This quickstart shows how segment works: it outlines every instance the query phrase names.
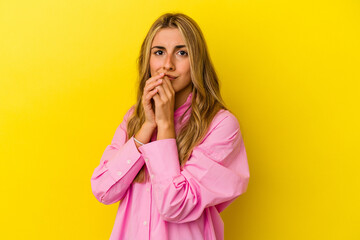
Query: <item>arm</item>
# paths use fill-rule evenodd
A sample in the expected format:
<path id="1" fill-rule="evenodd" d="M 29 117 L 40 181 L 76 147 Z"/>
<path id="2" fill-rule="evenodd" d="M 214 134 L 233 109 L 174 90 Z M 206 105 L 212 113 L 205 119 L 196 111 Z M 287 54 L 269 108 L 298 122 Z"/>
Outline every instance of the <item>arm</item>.
<path id="1" fill-rule="evenodd" d="M 133 106 L 125 115 L 123 120 L 117 129 L 110 145 L 107 146 L 101 158 L 100 163 L 95 169 L 91 177 L 91 185 L 92 191 L 97 200 L 107 205 L 120 201 L 124 196 L 133 180 L 142 167 L 144 163 L 140 153 L 137 148 L 137 144 L 132 137 L 127 141 L 127 122 L 133 110 Z M 138 136 L 142 141 L 147 142 L 150 140 L 152 132 L 145 126 L 143 126 L 136 136 Z"/>
<path id="2" fill-rule="evenodd" d="M 213 206 L 222 205 L 221 210 L 237 197 L 246 191 L 249 178 L 249 172 L 246 153 L 238 122 L 236 118 L 232 115 L 227 115 L 216 126 L 212 128 L 203 142 L 199 145 L 195 147 L 190 157 L 184 166 L 182 171 L 180 168 L 176 140 L 172 138 L 158 140 L 144 145 L 139 148 L 145 159 L 145 163 L 150 174 L 153 187 L 156 206 L 163 219 L 170 222 L 182 223 L 196 220 L 203 212 L 206 207 Z"/>

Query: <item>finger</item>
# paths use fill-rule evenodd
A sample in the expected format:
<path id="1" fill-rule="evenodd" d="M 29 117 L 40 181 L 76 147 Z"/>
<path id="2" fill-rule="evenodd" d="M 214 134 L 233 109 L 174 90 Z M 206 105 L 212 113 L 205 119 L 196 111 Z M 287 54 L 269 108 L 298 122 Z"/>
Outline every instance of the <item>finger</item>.
<path id="1" fill-rule="evenodd" d="M 152 102 L 151 104 L 151 100 L 154 96 L 155 95 L 158 93 L 158 89 L 154 88 L 156 89 L 154 89 L 145 95 L 144 94 L 143 101 L 143 105 L 148 106 L 150 106 L 151 109 Z"/>
<path id="2" fill-rule="evenodd" d="M 168 82 L 169 88 L 173 94 L 174 95 L 175 95 L 175 91 L 173 87 L 172 83 L 170 79 L 168 79 Z"/>
<path id="3" fill-rule="evenodd" d="M 161 73 L 159 74 L 151 77 L 147 80 L 146 81 L 145 86 L 154 82 L 157 82 L 155 81 L 163 77 L 164 75 L 164 73 Z"/>
<path id="4" fill-rule="evenodd" d="M 167 93 L 166 93 L 163 85 L 163 84 L 156 87 L 158 90 L 159 95 L 162 100 L 162 101 L 166 102 L 168 98 Z"/>
<path id="5" fill-rule="evenodd" d="M 160 85 L 163 81 L 163 79 L 157 79 L 157 81 L 153 82 L 147 86 L 145 87 L 144 92 L 147 92 L 153 90 L 156 86 Z"/>
<path id="6" fill-rule="evenodd" d="M 146 83 L 144 87 L 144 91 L 148 91 L 152 90 L 155 86 L 156 85 L 160 82 L 164 81 L 163 80 L 162 78 L 163 74 L 160 74 L 156 76 L 151 78 L 150 79 L 146 81 Z"/>
<path id="7" fill-rule="evenodd" d="M 154 88 L 156 89 L 154 89 L 148 93 L 145 97 L 145 100 L 149 102 L 150 102 L 150 101 L 153 97 L 154 95 L 158 93 L 158 89 Z"/>
<path id="8" fill-rule="evenodd" d="M 147 94 L 146 97 L 147 101 L 149 101 L 150 103 L 151 99 L 156 95 L 154 94 L 157 94 L 159 90 L 156 88 L 154 89 Z"/>
<path id="9" fill-rule="evenodd" d="M 174 92 L 173 94 L 173 88 L 170 81 L 166 76 L 164 79 L 164 83 L 163 85 L 166 93 L 169 99 L 173 96 Z"/>
<path id="10" fill-rule="evenodd" d="M 153 97 L 155 104 L 156 105 L 161 102 L 162 102 L 162 101 L 159 94 L 155 94 Z"/>

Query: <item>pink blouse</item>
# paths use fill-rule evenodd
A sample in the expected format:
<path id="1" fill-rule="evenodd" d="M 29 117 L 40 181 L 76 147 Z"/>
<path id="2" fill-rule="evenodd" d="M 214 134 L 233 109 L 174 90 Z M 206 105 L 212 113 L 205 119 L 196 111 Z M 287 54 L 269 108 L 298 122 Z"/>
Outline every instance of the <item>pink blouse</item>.
<path id="1" fill-rule="evenodd" d="M 240 195 L 246 191 L 249 179 L 249 171 L 244 143 L 237 118 L 227 110 L 220 110 L 215 117 L 203 141 L 193 149 L 192 153 L 182 169 L 179 164 L 177 147 L 175 138 L 156 140 L 156 130 L 153 135 L 150 142 L 141 146 L 138 151 L 133 138 L 127 139 L 127 121 L 134 109 L 133 105 L 125 115 L 123 120 L 116 130 L 111 144 L 106 147 L 99 164 L 95 169 L 91 178 L 92 191 L 97 200 L 106 205 L 112 204 L 120 201 L 110 240 L 143 240 L 147 239 L 164 240 L 193 240 L 220 240 L 224 239 L 224 225 L 219 213 L 223 210 Z M 186 118 L 190 117 L 192 93 L 190 93 L 185 103 L 174 111 L 175 130 L 177 134 L 182 123 L 178 119 L 185 113 Z M 132 183 L 135 177 L 144 164 L 146 165 L 146 183 Z"/>

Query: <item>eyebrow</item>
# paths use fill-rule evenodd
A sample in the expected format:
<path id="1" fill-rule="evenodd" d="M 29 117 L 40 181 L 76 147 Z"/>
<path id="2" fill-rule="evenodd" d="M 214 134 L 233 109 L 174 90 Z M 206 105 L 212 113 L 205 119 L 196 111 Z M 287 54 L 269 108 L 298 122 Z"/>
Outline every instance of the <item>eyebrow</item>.
<path id="1" fill-rule="evenodd" d="M 176 45 L 174 49 L 179 49 L 187 46 L 185 45 L 177 45 L 177 47 Z M 166 48 L 162 46 L 154 46 L 150 49 L 156 48 L 163 49 L 165 50 Z"/>

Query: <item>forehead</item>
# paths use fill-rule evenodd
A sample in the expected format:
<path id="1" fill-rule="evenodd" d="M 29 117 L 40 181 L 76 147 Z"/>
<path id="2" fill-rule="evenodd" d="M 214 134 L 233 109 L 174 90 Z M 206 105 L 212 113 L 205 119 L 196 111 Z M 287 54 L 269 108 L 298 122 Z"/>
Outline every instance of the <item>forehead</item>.
<path id="1" fill-rule="evenodd" d="M 159 46 L 170 47 L 178 45 L 185 45 L 185 42 L 180 32 L 177 28 L 163 28 L 165 29 L 160 29 L 156 34 L 153 40 L 152 45 L 153 46 Z"/>

